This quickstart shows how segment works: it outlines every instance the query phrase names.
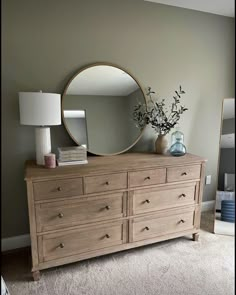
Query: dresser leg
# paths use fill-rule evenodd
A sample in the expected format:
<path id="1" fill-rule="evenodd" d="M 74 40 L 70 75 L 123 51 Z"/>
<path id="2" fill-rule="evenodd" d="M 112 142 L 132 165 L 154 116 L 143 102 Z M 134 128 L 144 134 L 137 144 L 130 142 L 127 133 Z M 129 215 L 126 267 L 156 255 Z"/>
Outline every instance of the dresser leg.
<path id="1" fill-rule="evenodd" d="M 32 274 L 34 282 L 35 281 L 39 281 L 40 279 L 40 271 L 33 271 Z"/>
<path id="2" fill-rule="evenodd" d="M 193 236 L 193 241 L 198 241 L 199 239 L 199 233 L 195 233 L 191 236 Z"/>

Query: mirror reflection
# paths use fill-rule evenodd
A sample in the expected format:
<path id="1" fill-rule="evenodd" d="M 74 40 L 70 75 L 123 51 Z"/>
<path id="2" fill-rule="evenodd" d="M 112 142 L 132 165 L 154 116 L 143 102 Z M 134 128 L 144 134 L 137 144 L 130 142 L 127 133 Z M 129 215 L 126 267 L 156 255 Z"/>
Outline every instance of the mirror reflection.
<path id="1" fill-rule="evenodd" d="M 235 116 L 234 109 L 235 99 L 231 98 L 228 98 L 223 101 L 222 119 L 222 123 L 220 143 L 218 177 L 218 188 L 216 194 L 215 215 L 214 232 L 217 234 L 234 235 L 235 211 L 235 142 Z"/>
<path id="2" fill-rule="evenodd" d="M 83 144 L 87 146 L 88 151 L 94 154 L 101 155 L 106 155 L 117 154 L 126 151 L 136 143 L 141 136 L 142 130 L 136 127 L 135 123 L 132 116 L 134 107 L 137 103 L 145 104 L 146 102 L 144 94 L 138 82 L 129 74 L 125 71 L 117 67 L 109 65 L 93 65 L 79 72 L 71 81 L 66 88 L 62 100 L 62 108 L 64 124 L 68 132 L 74 141 L 79 145 Z"/>

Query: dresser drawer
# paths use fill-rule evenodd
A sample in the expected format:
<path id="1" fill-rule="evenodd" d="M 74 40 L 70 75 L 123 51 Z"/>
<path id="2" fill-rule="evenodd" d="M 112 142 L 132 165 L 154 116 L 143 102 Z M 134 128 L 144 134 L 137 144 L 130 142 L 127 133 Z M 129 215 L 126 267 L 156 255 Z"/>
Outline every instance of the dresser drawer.
<path id="1" fill-rule="evenodd" d="M 85 194 L 100 192 L 103 192 L 112 190 L 123 189 L 127 188 L 127 173 L 117 173 L 113 174 L 95 176 L 91 176 L 85 177 L 84 181 L 85 187 Z"/>
<path id="2" fill-rule="evenodd" d="M 127 239 L 127 230 L 126 221 L 124 222 L 116 222 L 104 225 L 84 227 L 82 228 L 64 231 L 59 233 L 55 233 L 43 235 L 38 237 L 39 253 L 39 258 L 40 262 L 43 262 L 77 254 L 86 253 L 92 251 L 126 243 Z"/>
<path id="3" fill-rule="evenodd" d="M 169 234 L 183 231 L 188 230 L 193 228 L 193 223 L 194 211 L 187 211 L 185 212 L 171 215 L 162 217 L 151 217 L 135 218 L 132 225 L 133 227 L 132 231 L 133 233 L 133 241 L 137 241 L 155 237 L 162 236 Z"/>
<path id="4" fill-rule="evenodd" d="M 74 179 L 57 180 L 53 180 L 42 182 L 37 182 L 33 184 L 34 195 L 34 199 L 37 200 L 42 200 L 54 198 L 67 197 L 78 196 L 83 194 L 82 178 L 72 178 Z"/>
<path id="5" fill-rule="evenodd" d="M 160 168 L 162 169 L 154 169 L 139 171 L 131 172 L 129 173 L 129 177 L 130 187 L 146 186 L 151 185 L 159 184 L 167 182 L 166 181 L 166 169 L 164 168 Z"/>
<path id="6" fill-rule="evenodd" d="M 159 210 L 194 204 L 195 194 L 195 190 L 196 186 L 194 182 L 190 184 L 182 185 L 169 188 L 162 188 L 142 189 L 134 191 L 133 198 L 133 214 L 139 214 Z"/>
<path id="7" fill-rule="evenodd" d="M 109 219 L 120 218 L 126 216 L 126 207 L 127 197 L 125 191 L 124 193 L 120 192 L 122 193 L 117 193 L 98 197 L 82 198 L 79 200 L 73 200 L 53 202 L 49 203 L 37 204 L 36 207 L 36 217 L 37 231 L 39 232 L 57 229 L 82 224 L 89 223 L 101 220 L 105 220 Z"/>
<path id="8" fill-rule="evenodd" d="M 200 177 L 201 165 L 193 165 L 193 166 L 175 167 L 167 168 L 167 182 L 172 182 L 188 180 L 195 179 L 200 179 Z"/>

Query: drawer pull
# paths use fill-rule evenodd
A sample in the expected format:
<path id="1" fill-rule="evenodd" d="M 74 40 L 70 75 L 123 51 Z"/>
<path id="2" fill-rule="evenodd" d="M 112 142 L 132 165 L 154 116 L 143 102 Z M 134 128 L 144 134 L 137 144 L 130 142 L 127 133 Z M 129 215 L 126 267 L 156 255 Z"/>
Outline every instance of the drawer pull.
<path id="1" fill-rule="evenodd" d="M 182 219 L 178 222 L 180 223 L 184 223 L 186 222 Z"/>
<path id="2" fill-rule="evenodd" d="M 144 203 L 150 203 L 150 200 L 148 199 L 144 201 L 146 202 Z"/>
<path id="3" fill-rule="evenodd" d="M 105 208 L 108 210 L 110 210 L 111 206 L 107 205 Z"/>
<path id="4" fill-rule="evenodd" d="M 60 212 L 58 215 L 59 219 L 60 218 L 64 217 L 64 214 Z"/>
<path id="5" fill-rule="evenodd" d="M 186 195 L 185 194 L 181 194 L 179 197 L 179 198 L 186 197 Z"/>
<path id="6" fill-rule="evenodd" d="M 147 226 L 143 229 L 146 230 L 148 231 L 150 228 Z"/>
<path id="7" fill-rule="evenodd" d="M 106 238 L 110 238 L 110 235 L 108 234 L 105 235 Z"/>
<path id="8" fill-rule="evenodd" d="M 188 173 L 184 172 L 180 175 L 182 176 L 187 175 L 187 174 Z"/>
<path id="9" fill-rule="evenodd" d="M 145 180 L 150 180 L 150 176 L 148 176 L 143 179 Z"/>
<path id="10" fill-rule="evenodd" d="M 64 243 L 60 243 L 58 247 L 59 248 L 64 248 L 65 246 L 65 244 Z"/>
<path id="11" fill-rule="evenodd" d="M 60 187 L 57 188 L 58 191 L 62 191 L 62 188 Z"/>
<path id="12" fill-rule="evenodd" d="M 107 181 L 104 183 L 107 185 L 109 185 L 109 182 Z"/>

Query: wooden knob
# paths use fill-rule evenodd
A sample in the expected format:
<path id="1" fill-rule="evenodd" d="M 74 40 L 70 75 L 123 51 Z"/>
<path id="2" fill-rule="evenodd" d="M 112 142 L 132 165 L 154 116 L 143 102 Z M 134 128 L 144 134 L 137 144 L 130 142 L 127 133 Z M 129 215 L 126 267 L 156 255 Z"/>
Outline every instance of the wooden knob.
<path id="1" fill-rule="evenodd" d="M 181 218 L 180 223 L 184 223 L 186 222 L 182 219 Z"/>
<path id="2" fill-rule="evenodd" d="M 181 174 L 182 176 L 187 175 L 187 174 L 188 173 L 184 172 Z"/>
<path id="3" fill-rule="evenodd" d="M 109 182 L 107 181 L 104 183 L 107 185 L 109 185 Z"/>
<path id="4" fill-rule="evenodd" d="M 182 194 L 178 197 L 181 198 L 182 197 L 186 197 L 186 195 L 184 194 Z"/>
<path id="5" fill-rule="evenodd" d="M 108 210 L 110 210 L 111 206 L 107 205 L 105 208 Z"/>
<path id="6" fill-rule="evenodd" d="M 110 238 L 110 235 L 108 234 L 105 235 L 106 238 Z"/>
<path id="7" fill-rule="evenodd" d="M 144 201 L 147 203 L 150 203 L 150 200 L 148 199 Z"/>
<path id="8" fill-rule="evenodd" d="M 64 216 L 64 214 L 63 213 L 59 213 L 58 216 L 59 218 L 63 218 Z"/>
<path id="9" fill-rule="evenodd" d="M 148 176 L 143 180 L 150 180 L 150 176 Z"/>
<path id="10" fill-rule="evenodd" d="M 146 225 L 145 230 L 149 230 L 149 227 L 147 226 Z"/>
<path id="11" fill-rule="evenodd" d="M 65 247 L 64 243 L 60 243 L 59 248 L 64 248 Z"/>
<path id="12" fill-rule="evenodd" d="M 62 188 L 60 187 L 57 188 L 58 191 L 62 191 Z"/>

